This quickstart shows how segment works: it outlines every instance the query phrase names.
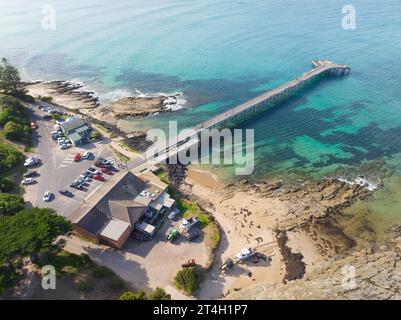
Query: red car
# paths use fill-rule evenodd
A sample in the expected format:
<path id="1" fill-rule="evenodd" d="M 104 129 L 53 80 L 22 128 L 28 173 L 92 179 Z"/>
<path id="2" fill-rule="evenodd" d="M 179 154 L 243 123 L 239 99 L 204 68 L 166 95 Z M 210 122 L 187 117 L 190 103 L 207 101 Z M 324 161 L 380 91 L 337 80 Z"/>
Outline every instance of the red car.
<path id="1" fill-rule="evenodd" d="M 98 161 L 97 160 L 94 164 L 94 166 L 102 168 L 105 168 L 105 165 Z"/>
<path id="2" fill-rule="evenodd" d="M 108 175 L 112 175 L 113 174 L 110 170 L 106 168 L 102 168 L 101 171 L 103 173 Z"/>
<path id="3" fill-rule="evenodd" d="M 74 157 L 74 161 L 77 162 L 79 162 L 81 159 L 81 154 L 80 153 L 76 153 Z"/>
<path id="4" fill-rule="evenodd" d="M 103 181 L 101 182 L 105 181 L 104 177 L 102 175 L 98 174 L 96 175 L 95 176 L 94 174 L 93 179 L 99 181 Z"/>

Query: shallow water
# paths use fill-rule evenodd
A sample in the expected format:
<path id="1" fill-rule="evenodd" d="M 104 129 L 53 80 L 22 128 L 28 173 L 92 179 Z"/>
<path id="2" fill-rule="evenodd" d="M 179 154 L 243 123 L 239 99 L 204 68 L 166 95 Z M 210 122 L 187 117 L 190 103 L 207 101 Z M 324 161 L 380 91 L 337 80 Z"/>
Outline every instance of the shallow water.
<path id="1" fill-rule="evenodd" d="M 357 27 L 354 31 L 341 29 L 342 5 L 336 1 L 269 1 L 261 0 L 245 1 L 203 0 L 199 1 L 175 0 L 124 0 L 113 2 L 104 0 L 52 1 L 56 15 L 56 30 L 45 30 L 41 27 L 43 2 L 23 0 L 2 0 L 0 6 L 0 53 L 23 68 L 26 79 L 72 79 L 84 81 L 89 87 L 94 88 L 106 99 L 132 94 L 136 88 L 145 93 L 167 92 L 183 92 L 187 101 L 186 108 L 180 111 L 132 122 L 132 128 L 166 127 L 167 120 L 178 120 L 180 127 L 191 126 L 269 89 L 296 77 L 310 68 L 312 58 L 328 59 L 352 66 L 351 76 L 343 80 L 323 81 L 286 103 L 241 124 L 242 128 L 255 129 L 256 168 L 254 176 L 292 173 L 318 175 L 335 170 L 340 166 L 358 166 L 364 162 L 386 157 L 390 159 L 401 150 L 400 90 L 401 50 L 401 22 L 398 17 L 400 2 L 387 0 L 378 3 L 372 0 L 353 0 L 357 15 Z M 219 168 L 224 176 L 231 176 L 232 168 Z"/>

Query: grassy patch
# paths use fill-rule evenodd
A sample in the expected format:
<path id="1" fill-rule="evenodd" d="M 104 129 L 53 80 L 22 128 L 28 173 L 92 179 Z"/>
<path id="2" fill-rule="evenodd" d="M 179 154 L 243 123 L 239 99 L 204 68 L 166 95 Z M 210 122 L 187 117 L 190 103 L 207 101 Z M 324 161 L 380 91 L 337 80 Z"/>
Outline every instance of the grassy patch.
<path id="1" fill-rule="evenodd" d="M 61 250 L 55 248 L 52 252 L 48 253 L 40 259 L 39 266 L 48 265 L 53 265 L 56 270 L 57 276 L 63 279 L 66 283 L 70 283 L 85 299 L 116 299 L 120 296 L 122 292 L 126 291 L 127 287 L 124 281 L 119 278 L 113 271 L 103 266 L 99 266 L 90 259 L 88 255 L 84 254 L 78 255 Z"/>
<path id="2" fill-rule="evenodd" d="M 56 253 L 52 253 L 45 257 L 41 263 L 43 265 L 47 264 L 52 265 L 55 267 L 57 274 L 62 275 L 68 275 L 81 273 L 84 269 L 93 267 L 93 262 L 90 260 L 89 256 L 84 254 L 78 255 L 73 254 L 66 251 L 61 251 Z"/>
<path id="3" fill-rule="evenodd" d="M 184 218 L 197 217 L 200 222 L 200 229 L 202 229 L 209 225 L 211 221 L 210 217 L 206 214 L 202 212 L 202 211 L 197 204 L 191 201 L 184 199 L 176 199 L 176 203 L 178 208 L 179 208 L 182 213 Z"/>
<path id="4" fill-rule="evenodd" d="M 115 147 L 110 146 L 110 147 L 118 159 L 123 162 L 127 162 L 131 159 L 130 158 L 126 156 L 114 148 Z"/>
<path id="5" fill-rule="evenodd" d="M 141 152 L 138 150 L 129 145 L 124 142 L 119 142 L 119 145 L 123 148 L 128 150 L 129 151 L 140 154 Z"/>

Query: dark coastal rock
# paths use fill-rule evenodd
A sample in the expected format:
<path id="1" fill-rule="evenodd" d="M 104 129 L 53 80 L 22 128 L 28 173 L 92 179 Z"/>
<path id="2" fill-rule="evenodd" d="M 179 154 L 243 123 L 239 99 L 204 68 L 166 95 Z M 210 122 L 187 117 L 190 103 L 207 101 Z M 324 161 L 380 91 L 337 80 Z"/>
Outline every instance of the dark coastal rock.
<path id="1" fill-rule="evenodd" d="M 152 142 L 146 140 L 146 133 L 144 132 L 138 132 L 134 134 L 133 133 L 129 134 L 123 141 L 124 143 L 133 149 L 137 151 L 142 153 L 146 151 L 152 144 Z"/>
<path id="2" fill-rule="evenodd" d="M 167 163 L 166 168 L 168 175 L 169 180 L 173 183 L 174 187 L 178 189 L 180 185 L 184 182 L 187 176 L 187 168 L 185 165 L 181 164 L 168 164 Z"/>
<path id="3" fill-rule="evenodd" d="M 284 283 L 295 280 L 300 279 L 304 276 L 306 269 L 305 264 L 303 261 L 303 255 L 300 253 L 293 253 L 287 245 L 288 238 L 285 230 L 276 230 L 276 237 L 279 248 L 285 264 L 286 270 L 284 278 Z"/>

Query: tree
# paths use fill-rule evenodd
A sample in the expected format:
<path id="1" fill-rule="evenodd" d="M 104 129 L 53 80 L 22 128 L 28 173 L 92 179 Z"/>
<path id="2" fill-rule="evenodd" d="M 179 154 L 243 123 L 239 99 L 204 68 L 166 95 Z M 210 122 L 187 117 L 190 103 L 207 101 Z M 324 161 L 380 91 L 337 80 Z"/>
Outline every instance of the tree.
<path id="1" fill-rule="evenodd" d="M 146 295 L 144 291 L 135 292 L 129 291 L 127 291 L 120 295 L 119 300 L 147 300 L 147 299 Z"/>
<path id="2" fill-rule="evenodd" d="M 8 216 L 0 218 L 0 265 L 4 263 L 11 264 L 12 260 L 18 257 L 22 257 L 33 254 L 50 247 L 54 239 L 60 235 L 65 234 L 71 230 L 71 224 L 63 217 L 56 214 L 54 210 L 46 208 L 45 209 L 35 208 L 23 210 L 12 216 Z"/>
<path id="3" fill-rule="evenodd" d="M 7 193 L 15 191 L 17 187 L 16 186 L 14 182 L 6 178 L 0 178 L 0 193 Z"/>
<path id="4" fill-rule="evenodd" d="M 7 289 L 12 288 L 17 280 L 18 280 L 19 276 L 16 272 L 13 266 L 0 266 L 0 294 L 4 292 Z"/>
<path id="5" fill-rule="evenodd" d="M 174 279 L 175 284 L 178 289 L 183 290 L 187 293 L 192 295 L 200 286 L 200 281 L 198 273 L 195 267 L 186 267 L 188 268 L 184 268 L 177 273 Z"/>
<path id="6" fill-rule="evenodd" d="M 3 133 L 5 138 L 11 140 L 22 141 L 26 140 L 26 133 L 24 127 L 19 124 L 12 121 L 8 121 L 10 122 L 7 122 L 3 129 Z"/>
<path id="7" fill-rule="evenodd" d="M 22 154 L 11 147 L 7 145 L 0 141 L 0 173 L 3 173 L 8 170 L 16 166 L 20 163 L 21 163 L 24 157 L 23 154 Z"/>
<path id="8" fill-rule="evenodd" d="M 24 97 L 26 93 L 25 87 L 21 80 L 19 72 L 17 68 L 9 64 L 8 60 L 6 58 L 2 58 L 0 69 L 0 92 L 17 97 Z"/>
<path id="9" fill-rule="evenodd" d="M 167 293 L 164 289 L 158 287 L 153 290 L 153 292 L 149 295 L 149 299 L 152 300 L 171 300 L 171 295 Z"/>
<path id="10" fill-rule="evenodd" d="M 23 209 L 24 209 L 24 200 L 21 196 L 17 195 L 4 193 L 0 193 L 0 216 L 7 215 L 11 215 L 15 214 Z"/>

